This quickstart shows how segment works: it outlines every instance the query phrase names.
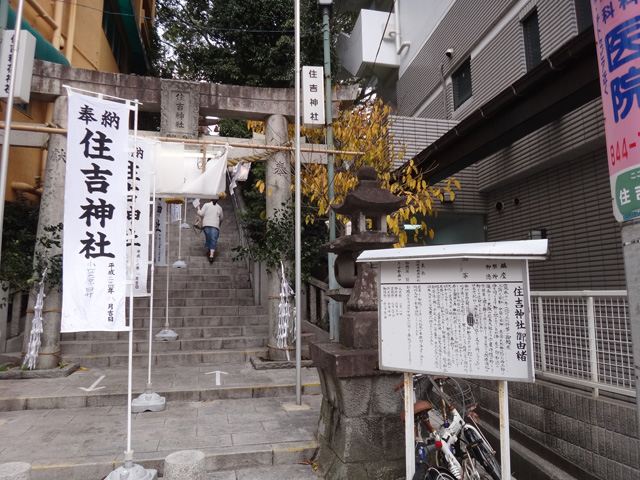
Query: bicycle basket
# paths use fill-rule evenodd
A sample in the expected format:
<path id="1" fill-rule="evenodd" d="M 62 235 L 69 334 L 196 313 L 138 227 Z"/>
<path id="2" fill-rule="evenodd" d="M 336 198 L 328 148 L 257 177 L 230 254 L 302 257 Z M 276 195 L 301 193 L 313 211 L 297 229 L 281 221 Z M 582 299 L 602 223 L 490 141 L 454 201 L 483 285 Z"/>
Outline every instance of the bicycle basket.
<path id="1" fill-rule="evenodd" d="M 441 391 L 437 381 L 430 377 L 432 388 L 429 394 L 431 403 L 435 405 L 439 404 L 442 397 L 446 402 L 452 404 L 462 416 L 468 415 L 468 410 L 476 404 L 475 398 L 472 390 L 471 385 L 468 381 L 462 379 L 448 378 L 443 382 Z"/>

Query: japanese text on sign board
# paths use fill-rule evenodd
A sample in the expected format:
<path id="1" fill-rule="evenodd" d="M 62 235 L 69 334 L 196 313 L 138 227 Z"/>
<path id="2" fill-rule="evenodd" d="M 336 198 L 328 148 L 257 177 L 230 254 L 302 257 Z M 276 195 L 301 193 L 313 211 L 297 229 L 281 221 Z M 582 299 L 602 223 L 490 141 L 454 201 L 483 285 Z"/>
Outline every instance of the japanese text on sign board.
<path id="1" fill-rule="evenodd" d="M 325 125 L 324 71 L 323 67 L 314 67 L 306 66 L 302 68 L 302 90 L 303 123 L 305 126 L 316 127 Z"/>
<path id="2" fill-rule="evenodd" d="M 452 375 L 480 378 L 518 379 L 525 380 L 532 378 L 532 367 L 529 356 L 531 341 L 521 261 L 499 261 L 491 262 L 475 259 L 457 259 L 453 260 L 404 261 L 382 262 L 380 274 L 380 348 L 381 366 L 388 369 Z"/>

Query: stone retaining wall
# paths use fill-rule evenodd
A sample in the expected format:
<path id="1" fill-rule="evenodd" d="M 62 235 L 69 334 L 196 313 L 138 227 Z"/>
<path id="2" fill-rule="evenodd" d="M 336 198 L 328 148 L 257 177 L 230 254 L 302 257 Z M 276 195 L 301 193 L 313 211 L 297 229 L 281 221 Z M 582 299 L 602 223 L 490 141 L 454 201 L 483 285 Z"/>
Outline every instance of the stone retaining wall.
<path id="1" fill-rule="evenodd" d="M 638 423 L 635 404 L 602 397 L 595 399 L 589 393 L 541 381 L 532 384 L 509 382 L 509 412 L 511 429 L 523 434 L 532 444 L 532 448 L 545 448 L 553 450 L 569 462 L 598 478 L 605 480 L 640 480 L 640 443 L 637 436 Z M 475 397 L 482 408 L 497 414 L 499 410 L 496 382 L 476 381 Z"/>

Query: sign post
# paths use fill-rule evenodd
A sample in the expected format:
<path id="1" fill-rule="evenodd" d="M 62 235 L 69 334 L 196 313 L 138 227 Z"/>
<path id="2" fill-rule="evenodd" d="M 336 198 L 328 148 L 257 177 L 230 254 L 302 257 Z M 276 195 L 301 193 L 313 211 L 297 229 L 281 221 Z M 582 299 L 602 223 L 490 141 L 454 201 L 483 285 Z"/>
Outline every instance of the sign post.
<path id="1" fill-rule="evenodd" d="M 366 251 L 359 256 L 357 262 L 378 262 L 379 334 L 379 365 L 382 370 L 493 380 L 499 381 L 503 478 L 510 478 L 507 380 L 534 382 L 534 370 L 532 358 L 533 343 L 529 303 L 528 260 L 541 260 L 546 258 L 548 250 L 547 240 L 521 241 L 452 245 Z M 409 407 L 405 416 L 407 447 L 407 477 L 412 478 L 414 466 L 414 455 L 413 428 L 410 424 L 412 389 L 405 375 L 405 402 Z"/>

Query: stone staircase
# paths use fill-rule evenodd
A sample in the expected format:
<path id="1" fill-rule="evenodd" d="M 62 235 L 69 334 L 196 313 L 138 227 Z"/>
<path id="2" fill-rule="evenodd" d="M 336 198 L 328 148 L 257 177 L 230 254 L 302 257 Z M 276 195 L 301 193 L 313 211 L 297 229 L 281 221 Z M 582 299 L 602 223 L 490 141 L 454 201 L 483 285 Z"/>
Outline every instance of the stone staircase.
<path id="1" fill-rule="evenodd" d="M 249 360 L 267 354 L 268 322 L 266 307 L 255 305 L 248 271 L 243 262 L 232 262 L 232 248 L 241 243 L 231 201 L 227 198 L 221 202 L 225 216 L 213 265 L 205 257 L 204 234 L 195 235 L 192 229 L 182 229 L 181 256 L 187 268 L 155 267 L 152 336 L 161 331 L 168 317 L 169 327 L 180 336 L 174 341 L 152 341 L 153 391 L 166 398 L 165 411 L 134 413 L 132 424 L 132 448 L 135 462 L 156 470 L 162 478 L 165 457 L 175 451 L 195 449 L 202 451 L 206 459 L 206 480 L 272 478 L 319 479 L 310 462 L 317 448 L 315 436 L 322 397 L 316 368 L 303 368 L 301 385 L 302 405 L 296 405 L 296 370 L 292 368 L 255 368 Z M 31 380 L 3 380 L 0 384 L 0 439 L 0 457 L 5 461 L 24 461 L 32 464 L 32 480 L 99 480 L 122 464 L 126 428 L 129 332 L 79 332 L 61 334 L 62 362 L 78 362 L 83 368 L 63 378 L 35 378 Z M 143 393 L 147 378 L 150 298 L 136 298 L 133 307 L 133 397 Z M 178 222 L 170 224 L 170 266 L 178 259 Z M 189 204 L 187 220 L 191 225 L 193 210 Z M 302 337 L 307 341 L 314 336 L 307 333 Z"/>
<path id="2" fill-rule="evenodd" d="M 268 320 L 266 307 L 254 305 L 249 273 L 244 262 L 234 262 L 232 248 L 240 244 L 238 229 L 231 201 L 227 198 L 220 201 L 224 215 L 214 263 L 209 264 L 204 247 L 204 233 L 195 234 L 193 229 L 181 229 L 181 257 L 187 264 L 187 268 L 155 267 L 153 310 L 153 335 L 158 334 L 168 318 L 169 328 L 179 334 L 176 341 L 152 341 L 152 365 L 162 366 L 207 363 L 224 364 L 246 362 L 252 357 L 261 356 L 267 352 Z M 128 361 L 128 332 L 81 332 L 61 334 L 61 349 L 63 362 L 78 362 L 85 367 L 124 367 Z M 148 366 L 149 336 L 149 312 L 150 298 L 135 298 L 133 312 L 133 367 Z M 171 266 L 178 258 L 179 222 L 169 226 L 170 248 L 168 262 Z M 187 203 L 187 220 L 190 225 L 195 213 L 191 205 Z"/>

